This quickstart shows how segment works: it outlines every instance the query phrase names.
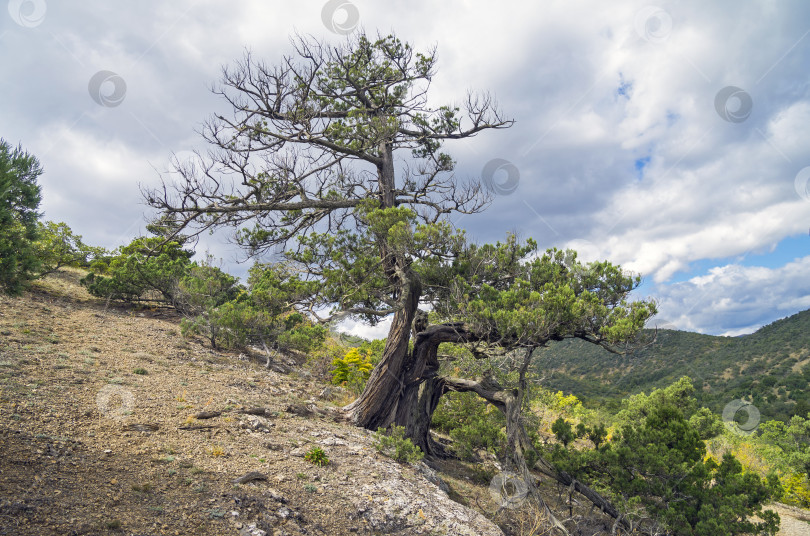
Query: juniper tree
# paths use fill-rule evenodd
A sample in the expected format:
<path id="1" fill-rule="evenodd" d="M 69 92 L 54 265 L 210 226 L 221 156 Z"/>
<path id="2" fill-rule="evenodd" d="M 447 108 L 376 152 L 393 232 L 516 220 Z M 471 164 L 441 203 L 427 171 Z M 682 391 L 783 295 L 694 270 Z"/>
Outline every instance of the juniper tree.
<path id="1" fill-rule="evenodd" d="M 233 115 L 215 115 L 205 124 L 203 135 L 213 148 L 190 164 L 177 162 L 178 179 L 144 193 L 149 204 L 160 211 L 161 222 L 178 231 L 193 229 L 197 233 L 220 227 L 236 228 L 235 239 L 253 256 L 286 248 L 286 260 L 304 280 L 317 282 L 304 306 L 312 316 L 324 322 L 350 316 L 375 324 L 389 315 L 393 318 L 383 354 L 359 398 L 343 409 L 353 423 L 371 429 L 398 424 L 427 455 L 433 452 L 428 431 L 437 400 L 447 389 L 472 391 L 499 402 L 513 418 L 521 409 L 520 396 L 479 381 L 441 375 L 436 350 L 441 342 L 473 345 L 483 360 L 494 352 L 521 351 L 525 372 L 535 350 L 553 341 L 573 336 L 610 347 L 631 338 L 655 310 L 651 302 L 628 303 L 625 298 L 639 282 L 608 263 L 580 264 L 571 252 L 551 251 L 541 255 L 532 239 L 522 243 L 513 237 L 492 247 L 468 244 L 464 234 L 449 223 L 452 214 L 481 212 L 492 199 L 479 181 L 462 181 L 454 175 L 455 161 L 442 149 L 445 142 L 511 126 L 488 94 L 469 93 L 461 106 L 428 104 L 428 92 L 438 60 L 434 49 L 422 54 L 392 35 L 373 38 L 360 33 L 337 47 L 300 36 L 293 41 L 296 53 L 272 67 L 248 54 L 233 67 L 223 68 L 222 84 L 214 90 L 231 104 Z M 434 310 L 432 324 L 419 308 Z M 516 428 L 511 441 L 524 444 Z"/>
<path id="2" fill-rule="evenodd" d="M 177 167 L 181 179 L 160 189 L 144 192 L 149 203 L 178 229 L 196 228 L 196 232 L 223 226 L 240 227 L 236 239 L 253 254 L 265 253 L 284 245 L 296 247 L 290 256 L 310 278 L 322 281 L 309 306 L 314 315 L 324 306 L 334 306 L 333 314 L 358 316 L 373 324 L 387 316 L 394 316 L 382 359 L 375 369 L 364 393 L 348 410 L 354 423 L 373 429 L 393 423 L 404 373 L 411 361 L 408 345 L 413 320 L 423 293 L 423 283 L 413 264 L 424 257 L 450 258 L 460 239 L 447 220 L 454 213 L 473 213 L 483 209 L 490 198 L 478 182 L 462 182 L 453 175 L 455 161 L 441 148 L 446 140 L 469 138 L 485 130 L 510 127 L 513 121 L 502 116 L 490 95 L 469 93 L 462 106 L 429 106 L 427 93 L 438 61 L 434 49 L 422 54 L 392 35 L 374 38 L 361 33 L 336 47 L 304 37 L 294 39 L 295 54 L 272 67 L 247 54 L 238 64 L 223 70 L 222 85 L 215 89 L 233 108 L 233 116 L 213 116 L 204 127 L 203 136 L 213 146 L 207 157 Z M 399 165 L 394 160 L 399 153 L 406 155 Z"/>
<path id="3" fill-rule="evenodd" d="M 40 264 L 34 243 L 38 236 L 37 222 L 40 215 L 38 209 L 41 199 L 40 187 L 36 181 L 43 171 L 37 158 L 19 147 L 14 148 L 6 141 L 0 138 L 0 289 L 9 294 L 16 295 L 24 289 L 27 282 L 36 277 Z"/>

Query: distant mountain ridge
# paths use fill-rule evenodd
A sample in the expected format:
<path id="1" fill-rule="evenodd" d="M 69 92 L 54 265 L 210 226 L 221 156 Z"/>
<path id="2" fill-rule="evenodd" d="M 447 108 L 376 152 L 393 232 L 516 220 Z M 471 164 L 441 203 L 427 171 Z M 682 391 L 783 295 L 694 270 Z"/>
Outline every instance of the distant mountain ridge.
<path id="1" fill-rule="evenodd" d="M 606 404 L 614 407 L 625 396 L 666 386 L 683 376 L 692 377 L 700 403 L 720 413 L 727 404 L 736 398 L 751 401 L 759 410 L 763 419 L 787 419 L 794 414 L 806 415 L 810 410 L 810 309 L 764 326 L 754 333 L 736 337 L 716 336 L 673 330 L 659 330 L 654 344 L 630 356 L 618 356 L 579 340 L 565 340 L 544 350 L 535 361 L 545 387 L 575 394 L 589 405 Z"/>

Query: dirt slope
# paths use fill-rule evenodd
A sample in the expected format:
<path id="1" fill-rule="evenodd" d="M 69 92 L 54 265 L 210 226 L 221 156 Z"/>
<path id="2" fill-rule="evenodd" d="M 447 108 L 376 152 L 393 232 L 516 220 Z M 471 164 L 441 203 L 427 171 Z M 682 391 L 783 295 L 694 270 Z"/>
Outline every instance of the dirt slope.
<path id="1" fill-rule="evenodd" d="M 301 376 L 277 374 L 237 354 L 220 354 L 181 337 L 176 319 L 161 311 L 136 312 L 106 307 L 82 292 L 75 273 L 65 271 L 21 299 L 0 298 L 0 515 L 0 534 L 222 534 L 317 535 L 399 533 L 397 524 L 410 515 L 421 528 L 437 517 L 453 518 L 453 513 L 433 511 L 442 502 L 429 495 L 436 489 L 408 466 L 399 465 L 375 452 L 369 432 L 298 412 L 321 393 L 323 387 Z M 408 499 L 392 521 L 385 521 L 384 506 L 392 497 L 372 490 L 358 497 L 359 488 L 375 490 L 374 483 L 403 482 L 398 494 Z M 314 446 L 323 448 L 331 462 L 322 468 L 302 458 Z M 485 533 L 496 528 L 479 514 L 470 512 L 470 522 Z M 233 483 L 249 472 L 261 473 L 267 480 Z M 222 412 L 219 416 L 201 420 L 193 417 L 201 412 Z M 450 509 L 463 507 L 446 499 Z"/>

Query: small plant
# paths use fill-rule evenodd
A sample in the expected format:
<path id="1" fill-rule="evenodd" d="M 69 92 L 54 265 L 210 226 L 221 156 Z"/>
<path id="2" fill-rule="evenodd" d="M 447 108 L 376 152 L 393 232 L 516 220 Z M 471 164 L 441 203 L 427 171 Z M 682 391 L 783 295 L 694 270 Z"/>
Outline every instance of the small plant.
<path id="1" fill-rule="evenodd" d="M 225 450 L 220 446 L 215 446 L 210 449 L 210 452 L 211 456 L 215 457 L 219 457 L 225 455 Z"/>
<path id="2" fill-rule="evenodd" d="M 138 367 L 140 368 L 135 368 L 133 371 L 134 374 L 140 375 L 144 375 L 148 374 L 146 370 L 147 369 L 142 368 Z"/>
<path id="3" fill-rule="evenodd" d="M 319 466 L 325 466 L 329 464 L 329 460 L 324 450 L 319 447 L 314 447 L 308 451 L 305 456 L 305 459 L 314 465 Z"/>
<path id="4" fill-rule="evenodd" d="M 559 442 L 563 444 L 563 447 L 567 447 L 576 437 L 571 424 L 562 417 L 559 417 L 552 425 L 551 429 Z"/>
<path id="5" fill-rule="evenodd" d="M 372 362 L 372 352 L 369 350 L 362 354 L 358 348 L 351 348 L 343 358 L 337 357 L 333 359 L 332 382 L 335 385 L 340 385 L 356 393 L 362 392 L 366 382 L 367 381 L 374 366 Z"/>
<path id="6" fill-rule="evenodd" d="M 308 476 L 304 473 L 299 472 L 299 473 L 296 474 L 296 478 L 299 480 L 308 480 Z"/>
<path id="7" fill-rule="evenodd" d="M 313 493 L 317 491 L 317 487 L 314 485 L 310 483 L 308 483 L 304 485 L 304 490 L 310 493 Z"/>
<path id="8" fill-rule="evenodd" d="M 405 431 L 404 427 L 400 426 L 392 426 L 386 434 L 386 429 L 380 428 L 374 434 L 374 447 L 381 453 L 396 460 L 401 463 L 415 463 L 421 460 L 424 456 L 420 448 L 412 443 L 410 439 L 404 437 Z"/>
<path id="9" fill-rule="evenodd" d="M 105 523 L 105 527 L 108 529 L 113 530 L 119 530 L 122 526 L 121 520 L 115 519 Z"/>

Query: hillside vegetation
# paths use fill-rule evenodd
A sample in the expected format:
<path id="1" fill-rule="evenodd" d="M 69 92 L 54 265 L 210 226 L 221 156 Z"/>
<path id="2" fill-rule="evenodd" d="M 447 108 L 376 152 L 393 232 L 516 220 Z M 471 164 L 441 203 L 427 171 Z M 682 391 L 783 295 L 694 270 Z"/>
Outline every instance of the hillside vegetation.
<path id="1" fill-rule="evenodd" d="M 688 375 L 697 387 L 696 396 L 701 404 L 720 414 L 732 400 L 743 399 L 757 406 L 763 420 L 774 419 L 787 421 L 792 415 L 806 416 L 810 409 L 810 391 L 807 387 L 810 379 L 810 311 L 804 311 L 770 324 L 751 334 L 738 337 L 713 336 L 674 330 L 660 330 L 653 345 L 626 356 L 616 355 L 575 339 L 553 344 L 536 360 L 537 370 L 546 387 L 575 394 L 587 404 L 618 407 L 620 400 L 628 395 L 664 387 Z M 653 332 L 647 331 L 644 335 L 651 336 Z"/>

